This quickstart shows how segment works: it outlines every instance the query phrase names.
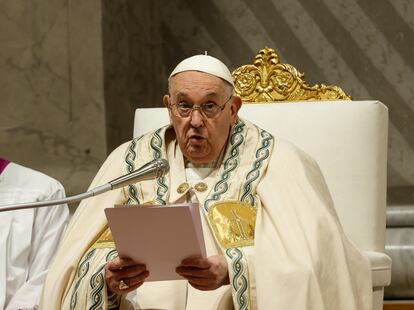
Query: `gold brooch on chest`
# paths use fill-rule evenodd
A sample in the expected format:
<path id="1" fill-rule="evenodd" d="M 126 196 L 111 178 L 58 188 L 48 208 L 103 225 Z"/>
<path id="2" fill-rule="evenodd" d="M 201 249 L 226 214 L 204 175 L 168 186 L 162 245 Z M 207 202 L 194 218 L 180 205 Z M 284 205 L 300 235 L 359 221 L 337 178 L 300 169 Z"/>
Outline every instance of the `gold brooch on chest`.
<path id="1" fill-rule="evenodd" d="M 196 191 L 201 192 L 205 192 L 208 188 L 207 184 L 203 182 L 200 182 L 196 184 L 195 185 L 194 187 Z"/>
<path id="2" fill-rule="evenodd" d="M 177 191 L 178 194 L 184 194 L 190 187 L 188 183 L 184 182 L 185 183 L 182 183 L 178 186 Z"/>

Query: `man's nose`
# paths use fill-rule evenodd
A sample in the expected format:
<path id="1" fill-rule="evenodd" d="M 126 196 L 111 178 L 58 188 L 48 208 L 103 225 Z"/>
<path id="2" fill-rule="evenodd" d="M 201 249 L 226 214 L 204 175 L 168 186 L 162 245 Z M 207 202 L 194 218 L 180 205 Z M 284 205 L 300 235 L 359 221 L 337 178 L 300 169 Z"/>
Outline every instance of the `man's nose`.
<path id="1" fill-rule="evenodd" d="M 200 110 L 201 109 L 195 109 L 191 112 L 190 117 L 191 118 L 190 121 L 192 126 L 195 127 L 199 127 L 203 126 L 204 122 L 204 119 L 202 114 Z"/>

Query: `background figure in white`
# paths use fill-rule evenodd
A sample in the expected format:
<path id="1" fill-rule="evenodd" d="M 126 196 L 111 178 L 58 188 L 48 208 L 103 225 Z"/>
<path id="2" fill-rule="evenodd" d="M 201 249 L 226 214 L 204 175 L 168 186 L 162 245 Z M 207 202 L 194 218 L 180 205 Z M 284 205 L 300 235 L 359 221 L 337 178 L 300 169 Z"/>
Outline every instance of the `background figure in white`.
<path id="1" fill-rule="evenodd" d="M 69 211 L 67 205 L 60 206 L 0 212 L 0 309 L 12 310 L 17 309 L 33 309 L 37 308 L 48 267 L 58 246 L 62 234 L 69 219 Z M 0 158 L 0 205 L 18 203 L 65 198 L 65 193 L 64 189 L 58 181 L 39 172 L 19 165 Z"/>

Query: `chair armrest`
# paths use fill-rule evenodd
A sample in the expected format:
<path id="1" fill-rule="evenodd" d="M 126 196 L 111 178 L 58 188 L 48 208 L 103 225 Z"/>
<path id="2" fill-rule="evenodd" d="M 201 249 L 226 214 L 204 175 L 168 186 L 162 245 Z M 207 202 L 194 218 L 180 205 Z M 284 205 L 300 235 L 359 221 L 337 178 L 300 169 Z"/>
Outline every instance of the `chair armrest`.
<path id="1" fill-rule="evenodd" d="M 391 279 L 391 271 L 392 261 L 390 257 L 384 253 L 371 251 L 365 251 L 364 253 L 368 258 L 370 262 L 372 275 L 373 287 L 384 287 L 390 285 Z"/>

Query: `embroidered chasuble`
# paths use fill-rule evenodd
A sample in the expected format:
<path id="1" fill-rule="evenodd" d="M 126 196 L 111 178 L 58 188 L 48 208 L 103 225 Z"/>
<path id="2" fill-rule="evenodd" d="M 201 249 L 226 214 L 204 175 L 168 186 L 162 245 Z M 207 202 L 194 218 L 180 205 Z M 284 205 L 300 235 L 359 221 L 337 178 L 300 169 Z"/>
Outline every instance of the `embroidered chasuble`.
<path id="1" fill-rule="evenodd" d="M 42 305 L 45 309 L 135 309 L 342 309 L 370 309 L 372 296 L 369 262 L 348 240 L 341 229 L 323 178 L 315 162 L 305 154 L 287 142 L 275 138 L 265 131 L 240 118 L 233 127 L 225 151 L 215 167 L 197 168 L 185 163 L 171 127 L 164 127 L 122 145 L 109 156 L 92 183 L 91 187 L 99 185 L 126 172 L 130 172 L 158 157 L 169 160 L 170 171 L 166 176 L 153 180 L 145 181 L 83 201 L 76 212 L 49 274 L 43 294 Z M 126 296 L 107 296 L 103 272 L 105 264 L 117 255 L 106 221 L 103 209 L 118 204 L 165 204 L 186 201 L 199 201 L 207 255 L 223 254 L 227 259 L 230 284 L 213 291 L 199 291 L 188 285 L 187 280 L 148 282 Z"/>

